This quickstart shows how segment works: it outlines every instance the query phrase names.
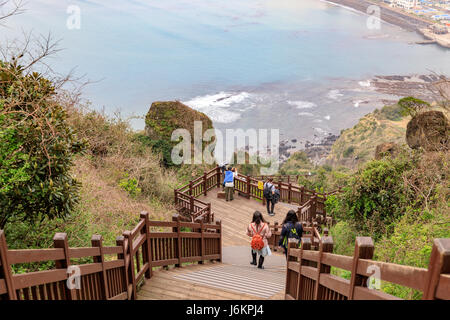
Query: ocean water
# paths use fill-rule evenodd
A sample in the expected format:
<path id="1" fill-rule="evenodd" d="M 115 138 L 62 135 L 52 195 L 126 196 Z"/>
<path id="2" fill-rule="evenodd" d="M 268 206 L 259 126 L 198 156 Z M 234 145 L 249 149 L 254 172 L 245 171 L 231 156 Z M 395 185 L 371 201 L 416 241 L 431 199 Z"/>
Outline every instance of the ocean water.
<path id="1" fill-rule="evenodd" d="M 423 46 L 409 43 L 422 39 L 419 35 L 382 22 L 380 31 L 367 29 L 367 15 L 318 0 L 73 0 L 34 0 L 27 3 L 27 13 L 9 19 L 6 27 L 0 27 L 0 40 L 17 37 L 21 31 L 33 29 L 35 33 L 52 33 L 64 50 L 51 60 L 55 70 L 64 74 L 76 66 L 76 74 L 84 74 L 94 82 L 84 90 L 84 96 L 92 102 L 93 107 L 112 113 L 119 109 L 124 116 L 144 116 L 153 101 L 177 99 L 210 116 L 217 128 L 280 128 L 282 138 L 313 139 L 351 126 L 363 115 L 380 106 L 382 99 L 394 99 L 374 92 L 370 80 L 375 75 L 415 74 L 450 73 L 450 51 L 433 45 Z M 77 5 L 80 10 L 81 29 L 68 29 L 66 24 L 70 14 L 66 13 L 69 5 Z M 136 129 L 143 129 L 143 118 L 131 121 Z"/>

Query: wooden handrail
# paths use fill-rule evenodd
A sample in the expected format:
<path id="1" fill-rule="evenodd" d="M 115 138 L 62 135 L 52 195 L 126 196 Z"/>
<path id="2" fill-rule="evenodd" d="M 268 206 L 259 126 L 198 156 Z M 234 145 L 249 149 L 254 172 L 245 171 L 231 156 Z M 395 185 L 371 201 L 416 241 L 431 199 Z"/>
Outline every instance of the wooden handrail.
<path id="1" fill-rule="evenodd" d="M 143 212 L 137 225 L 130 231 L 124 231 L 124 236 L 118 237 L 116 242 L 117 246 L 103 247 L 101 235 L 92 236 L 92 247 L 69 248 L 67 235 L 63 233 L 56 234 L 54 238 L 55 249 L 47 249 L 8 250 L 4 233 L 0 229 L 0 300 L 113 300 L 136 299 L 138 283 L 152 277 L 152 268 L 196 262 L 201 263 L 206 260 L 213 260 L 222 261 L 222 228 L 220 220 L 214 224 L 198 223 L 185 223 L 180 221 L 178 216 L 174 216 L 174 221 L 149 221 L 149 213 Z M 12 272 L 11 265 L 27 263 L 32 263 L 55 260 L 56 269 L 16 274 Z M 71 258 L 93 257 L 93 263 L 88 263 L 71 266 Z M 79 278 L 73 284 L 75 288 L 67 287 L 66 283 L 73 272 L 71 268 L 78 271 Z M 154 232 L 149 227 L 165 227 L 172 228 L 172 232 Z M 105 261 L 105 255 L 117 254 L 117 259 Z M 181 231 L 182 227 L 191 228 L 191 231 Z"/>
<path id="2" fill-rule="evenodd" d="M 285 299 L 308 300 L 326 300 L 371 299 L 398 300 L 399 298 L 375 289 L 368 288 L 368 277 L 375 275 L 379 281 L 385 281 L 423 292 L 423 299 L 450 299 L 450 268 L 450 239 L 435 239 L 428 269 L 407 266 L 373 260 L 374 246 L 371 238 L 365 237 L 356 237 L 354 257 L 332 254 L 333 242 L 331 237 L 326 236 L 321 238 L 319 251 L 311 251 L 311 243 L 309 238 L 303 238 L 304 244 L 301 249 L 296 249 L 295 243 L 289 243 Z M 349 280 L 330 274 L 331 266 L 351 272 L 351 279 Z"/>

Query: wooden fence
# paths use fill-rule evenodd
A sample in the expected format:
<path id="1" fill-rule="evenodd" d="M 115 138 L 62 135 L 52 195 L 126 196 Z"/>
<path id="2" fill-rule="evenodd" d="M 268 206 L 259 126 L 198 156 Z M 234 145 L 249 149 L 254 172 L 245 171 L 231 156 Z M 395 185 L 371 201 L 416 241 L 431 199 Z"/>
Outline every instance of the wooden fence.
<path id="1" fill-rule="evenodd" d="M 357 237 L 353 257 L 333 254 L 333 238 L 328 236 L 321 239 L 319 248 L 313 250 L 310 238 L 302 238 L 302 247 L 298 250 L 295 243 L 289 243 L 285 298 L 291 300 L 398 300 L 399 298 L 378 290 L 369 288 L 368 278 L 372 276 L 378 277 L 379 281 L 385 281 L 423 292 L 423 299 L 429 300 L 438 299 L 450 300 L 450 239 L 435 239 L 432 251 L 428 269 L 400 265 L 372 260 L 374 249 L 372 239 L 368 237 Z M 351 271 L 351 279 L 345 279 L 331 274 L 331 267 Z"/>
<path id="2" fill-rule="evenodd" d="M 173 265 L 179 266 L 183 263 L 190 262 L 202 263 L 207 260 L 222 260 L 222 232 L 220 220 L 214 224 L 196 223 L 184 223 L 176 216 L 172 222 L 149 221 L 148 213 L 143 212 L 137 226 L 131 231 L 126 231 L 116 241 L 116 246 L 106 247 L 102 245 L 102 237 L 96 234 L 92 238 L 92 247 L 78 248 L 69 248 L 66 233 L 57 233 L 54 238 L 54 248 L 46 249 L 8 250 L 4 233 L 0 229 L 0 300 L 115 300 L 136 299 L 138 285 L 152 276 L 152 268 Z M 13 274 L 11 266 L 19 264 L 44 262 L 45 261 L 54 261 L 54 269 L 20 274 Z M 81 264 L 74 264 L 73 259 L 88 258 L 93 262 Z M 155 229 L 170 228 L 170 232 L 159 232 Z M 183 228 L 189 228 L 189 231 L 182 231 Z"/>
<path id="3" fill-rule="evenodd" d="M 303 223 L 302 225 L 303 231 L 302 238 L 308 238 L 311 242 L 314 248 L 319 248 L 319 244 L 322 238 L 317 223 L 312 224 L 308 223 Z M 272 236 L 268 240 L 269 246 L 272 251 L 277 251 L 279 242 L 281 237 L 282 226 L 277 221 L 273 224 L 268 224 L 271 230 Z M 328 236 L 328 229 L 324 229 L 324 236 Z"/>
<path id="4" fill-rule="evenodd" d="M 211 204 L 204 202 L 196 198 L 202 195 L 206 196 L 208 191 L 212 189 L 220 186 L 220 182 L 221 172 L 219 167 L 217 167 L 205 173 L 201 176 L 191 181 L 186 185 L 178 189 L 174 189 L 174 196 L 175 204 L 178 208 L 178 210 L 185 210 L 190 216 L 192 221 L 202 221 L 206 223 L 212 223 L 214 220 L 214 215 L 211 209 Z"/>
<path id="5" fill-rule="evenodd" d="M 211 205 L 198 199 L 202 195 L 206 196 L 208 191 L 216 187 L 220 187 L 223 180 L 220 167 L 216 167 L 178 189 L 174 190 L 175 202 L 179 210 L 184 210 L 189 214 L 192 221 L 202 221 L 210 223 L 214 221 L 214 215 L 211 209 Z M 324 223 L 332 218 L 326 216 L 325 203 L 327 196 L 338 192 L 338 190 L 331 193 L 322 193 L 313 191 L 297 185 L 290 182 L 286 183 L 280 180 L 274 184 L 280 192 L 280 201 L 301 206 L 300 210 L 308 210 L 306 215 L 302 215 L 304 221 L 312 222 L 314 218 L 320 220 L 320 223 Z M 263 191 L 258 188 L 258 182 L 269 176 L 254 177 L 238 174 L 234 181 L 234 189 L 242 196 L 259 200 L 265 205 L 265 200 L 263 196 Z M 273 176 L 276 177 L 291 177 L 289 176 Z M 308 203 L 312 198 L 312 202 Z M 306 205 L 306 209 L 302 208 Z"/>
<path id="6" fill-rule="evenodd" d="M 312 176 L 309 174 L 303 174 L 301 175 L 269 175 L 253 176 L 254 179 L 262 181 L 265 181 L 270 178 L 275 182 L 281 182 L 297 184 L 300 177 L 307 177 L 305 178 Z"/>

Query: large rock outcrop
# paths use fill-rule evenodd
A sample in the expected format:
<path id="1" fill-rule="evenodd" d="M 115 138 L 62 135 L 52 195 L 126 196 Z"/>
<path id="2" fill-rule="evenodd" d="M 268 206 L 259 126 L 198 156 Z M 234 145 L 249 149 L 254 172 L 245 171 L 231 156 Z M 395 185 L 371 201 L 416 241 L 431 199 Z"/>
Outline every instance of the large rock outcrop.
<path id="1" fill-rule="evenodd" d="M 427 151 L 449 150 L 449 142 L 450 126 L 447 118 L 442 111 L 427 111 L 419 114 L 413 117 L 407 126 L 406 136 L 406 140 L 409 146 L 414 149 L 421 147 Z"/>
<path id="2" fill-rule="evenodd" d="M 182 128 L 187 129 L 190 133 L 193 140 L 194 138 L 194 121 L 202 121 L 202 134 L 208 129 L 212 129 L 213 127 L 212 121 L 203 113 L 197 111 L 185 105 L 178 101 L 169 101 L 165 102 L 153 102 L 146 116 L 145 123 L 145 130 L 147 135 L 154 140 L 164 140 L 170 142 L 173 130 Z"/>

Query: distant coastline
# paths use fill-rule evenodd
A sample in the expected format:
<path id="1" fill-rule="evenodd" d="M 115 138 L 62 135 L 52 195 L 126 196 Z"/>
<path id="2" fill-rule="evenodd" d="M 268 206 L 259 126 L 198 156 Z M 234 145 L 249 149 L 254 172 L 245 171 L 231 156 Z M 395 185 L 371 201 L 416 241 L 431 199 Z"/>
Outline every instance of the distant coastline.
<path id="1" fill-rule="evenodd" d="M 406 30 L 411 31 L 418 31 L 422 28 L 426 28 L 431 23 L 426 21 L 422 19 L 394 9 L 382 4 L 383 3 L 364 0 L 323 0 L 323 1 L 336 4 L 356 10 L 365 14 L 367 14 L 367 8 L 372 5 L 378 5 L 381 10 L 381 20 L 388 23 L 398 26 Z"/>

